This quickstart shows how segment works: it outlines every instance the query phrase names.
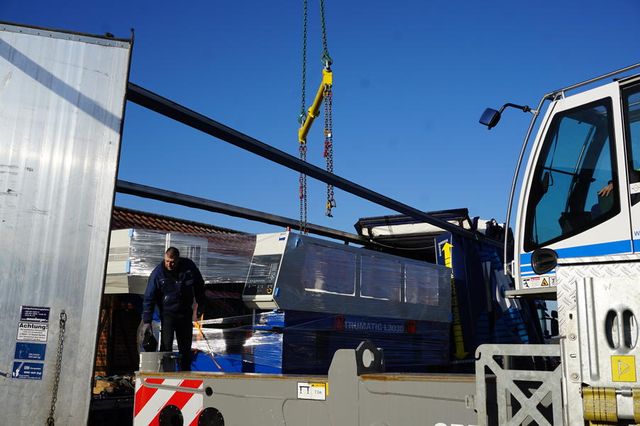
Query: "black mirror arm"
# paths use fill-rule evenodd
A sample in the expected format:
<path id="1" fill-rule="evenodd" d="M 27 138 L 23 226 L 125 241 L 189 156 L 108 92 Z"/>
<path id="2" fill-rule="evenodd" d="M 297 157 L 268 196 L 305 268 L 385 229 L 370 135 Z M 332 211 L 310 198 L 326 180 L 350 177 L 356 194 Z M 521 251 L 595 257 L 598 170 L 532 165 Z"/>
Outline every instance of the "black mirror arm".
<path id="1" fill-rule="evenodd" d="M 510 103 L 506 103 L 500 108 L 499 113 L 501 113 L 508 107 L 519 109 L 526 113 L 526 112 L 530 112 L 533 110 L 527 105 L 521 105 Z"/>
<path id="2" fill-rule="evenodd" d="M 533 110 L 527 105 L 524 106 L 512 103 L 505 103 L 498 111 L 491 108 L 487 108 L 481 117 L 479 121 L 482 124 L 488 127 L 489 130 L 497 125 L 500 120 L 502 112 L 508 107 L 510 107 L 522 110 L 524 112 L 530 112 L 537 113 Z"/>

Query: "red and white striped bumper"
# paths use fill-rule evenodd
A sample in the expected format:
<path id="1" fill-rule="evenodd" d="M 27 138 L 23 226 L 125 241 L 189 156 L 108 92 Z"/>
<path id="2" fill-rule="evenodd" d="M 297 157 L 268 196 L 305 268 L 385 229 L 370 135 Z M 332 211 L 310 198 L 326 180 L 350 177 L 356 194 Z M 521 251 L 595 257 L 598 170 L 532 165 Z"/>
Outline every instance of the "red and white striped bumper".
<path id="1" fill-rule="evenodd" d="M 198 425 L 198 417 L 203 408 L 203 380 L 186 380 L 178 378 L 136 378 L 136 384 L 134 408 L 134 426 L 151 425 L 159 425 L 161 416 L 172 416 L 181 415 L 183 420 L 182 425 Z"/>

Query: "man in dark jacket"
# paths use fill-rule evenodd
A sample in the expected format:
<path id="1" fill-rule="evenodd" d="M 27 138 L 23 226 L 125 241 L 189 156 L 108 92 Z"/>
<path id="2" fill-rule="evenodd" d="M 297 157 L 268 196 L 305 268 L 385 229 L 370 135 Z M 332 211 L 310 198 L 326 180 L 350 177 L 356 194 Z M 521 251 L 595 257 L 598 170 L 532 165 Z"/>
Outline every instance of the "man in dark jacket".
<path id="1" fill-rule="evenodd" d="M 192 322 L 194 296 L 200 307 L 205 306 L 204 289 L 204 281 L 200 272 L 194 262 L 187 258 L 180 258 L 179 251 L 174 247 L 170 247 L 165 252 L 163 261 L 152 272 L 149 278 L 143 301 L 143 314 L 144 332 L 150 331 L 154 310 L 157 305 L 160 314 L 161 326 L 161 351 L 172 351 L 174 332 L 178 345 L 179 352 L 181 356 L 180 363 L 182 371 L 190 371 L 191 362 Z"/>

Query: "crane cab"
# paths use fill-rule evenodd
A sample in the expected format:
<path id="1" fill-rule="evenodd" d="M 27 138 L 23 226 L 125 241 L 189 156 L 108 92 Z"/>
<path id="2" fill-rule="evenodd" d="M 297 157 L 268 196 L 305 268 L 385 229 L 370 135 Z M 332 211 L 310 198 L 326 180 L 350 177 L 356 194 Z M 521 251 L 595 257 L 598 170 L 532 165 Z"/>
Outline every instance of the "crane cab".
<path id="1" fill-rule="evenodd" d="M 626 424 L 630 421 L 640 422 L 640 384 L 640 347 L 638 322 L 640 317 L 640 289 L 637 285 L 640 270 L 640 74 L 569 96 L 563 90 L 549 95 L 551 102 L 541 123 L 525 170 L 515 230 L 513 272 L 516 282 L 515 296 L 557 293 L 563 377 L 563 417 L 566 424 L 581 424 L 585 421 Z"/>
<path id="2" fill-rule="evenodd" d="M 541 123 L 524 176 L 515 231 L 515 252 L 513 270 L 518 290 L 533 291 L 556 287 L 556 264 L 575 264 L 601 262 L 614 262 L 636 257 L 640 250 L 640 134 L 640 75 L 569 96 L 562 92 L 556 93 Z"/>

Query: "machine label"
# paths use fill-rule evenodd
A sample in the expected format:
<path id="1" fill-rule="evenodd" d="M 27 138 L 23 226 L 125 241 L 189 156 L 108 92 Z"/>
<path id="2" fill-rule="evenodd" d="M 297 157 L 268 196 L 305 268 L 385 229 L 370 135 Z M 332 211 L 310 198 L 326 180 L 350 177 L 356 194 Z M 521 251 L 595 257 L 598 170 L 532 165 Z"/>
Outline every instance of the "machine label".
<path id="1" fill-rule="evenodd" d="M 617 382 L 636 382 L 636 373 L 635 356 L 631 356 L 627 355 L 623 356 L 617 356 L 611 356 L 612 381 Z"/>
<path id="2" fill-rule="evenodd" d="M 26 322 L 22 321 L 18 323 L 18 327 L 17 340 L 20 341 L 46 342 L 48 334 L 48 323 Z"/>
<path id="3" fill-rule="evenodd" d="M 45 358 L 46 344 L 38 343 L 31 343 L 17 342 L 15 352 L 14 358 L 17 360 L 34 360 L 43 361 Z"/>
<path id="4" fill-rule="evenodd" d="M 325 401 L 328 393 L 328 389 L 327 383 L 319 383 L 301 382 L 297 382 L 297 394 L 298 399 L 316 400 L 320 400 Z"/>
<path id="5" fill-rule="evenodd" d="M 404 324 L 379 322 L 369 321 L 360 321 L 346 320 L 344 323 L 344 329 L 347 331 L 370 331 L 388 333 L 404 333 L 405 329 Z"/>
<path id="6" fill-rule="evenodd" d="M 43 370 L 44 364 L 40 363 L 28 362 L 14 361 L 13 366 L 12 373 L 12 377 L 17 379 L 21 379 L 42 380 Z"/>

